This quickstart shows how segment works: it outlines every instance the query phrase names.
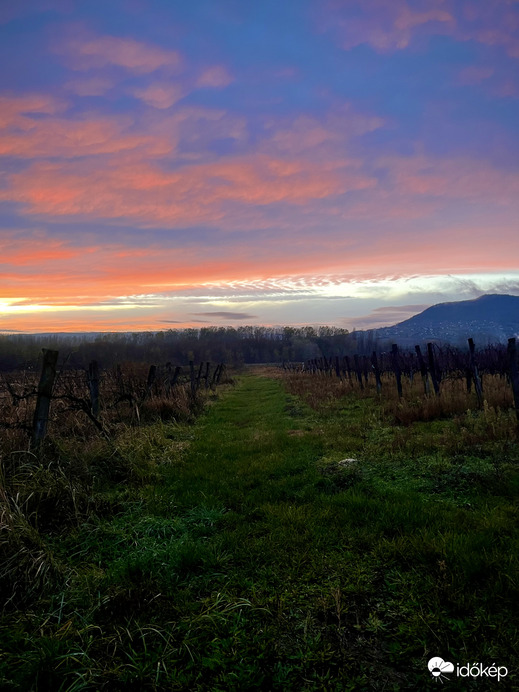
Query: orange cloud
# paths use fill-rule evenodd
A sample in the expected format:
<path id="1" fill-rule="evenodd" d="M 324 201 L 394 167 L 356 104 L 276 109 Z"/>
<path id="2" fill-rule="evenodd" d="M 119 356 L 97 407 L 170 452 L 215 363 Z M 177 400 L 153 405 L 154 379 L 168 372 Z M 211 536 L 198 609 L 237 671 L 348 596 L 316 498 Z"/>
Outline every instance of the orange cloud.
<path id="1" fill-rule="evenodd" d="M 515 269 L 514 259 L 519 251 L 519 239 L 514 226 L 500 228 L 500 243 L 489 243 L 487 230 L 468 227 L 447 227 L 441 232 L 413 234 L 397 233 L 371 234 L 307 237 L 282 237 L 266 246 L 247 247 L 246 242 L 221 249 L 216 243 L 186 248 L 156 242 L 137 249 L 111 243 L 75 247 L 73 238 L 59 241 L 39 231 L 21 238 L 18 231 L 11 232 L 0 248 L 11 268 L 0 276 L 0 329 L 44 330 L 144 329 L 165 328 L 160 321 L 164 316 L 184 318 L 198 304 L 214 310 L 260 310 L 252 304 L 266 306 L 310 297 L 345 296 L 387 298 L 389 281 L 399 293 L 423 293 L 420 274 L 457 274 L 470 272 Z M 408 287 L 406 277 L 415 278 Z"/>
<path id="2" fill-rule="evenodd" d="M 147 151 L 147 155 L 164 155 L 172 150 L 172 144 L 165 139 L 143 134 L 133 134 L 126 132 L 131 122 L 125 119 L 105 118 L 78 121 L 61 118 L 32 119 L 21 116 L 18 120 L 10 123 L 11 127 L 0 132 L 0 156 L 15 156 L 23 158 L 50 157 L 60 157 L 71 158 L 101 154 L 112 154 L 140 148 Z"/>
<path id="3" fill-rule="evenodd" d="M 148 223 L 193 224 L 204 222 L 213 224 L 228 215 L 227 204 L 266 205 L 282 202 L 293 204 L 303 204 L 313 199 L 321 199 L 353 190 L 360 190 L 375 186 L 376 181 L 361 173 L 351 162 L 337 161 L 316 163 L 302 159 L 286 160 L 260 155 L 253 155 L 197 165 L 188 165 L 174 172 L 167 172 L 157 165 L 139 160 L 119 162 L 115 160 L 108 166 L 94 168 L 88 163 L 65 164 L 49 163 L 34 164 L 24 171 L 10 176 L 10 187 L 0 191 L 0 199 L 22 202 L 29 213 L 56 215 L 79 215 L 89 218 L 130 218 Z"/>
<path id="4" fill-rule="evenodd" d="M 32 234 L 27 238 L 22 241 L 18 240 L 14 232 L 9 233 L 4 231 L 4 238 L 0 240 L 0 253 L 4 264 L 9 264 L 15 267 L 23 267 L 31 265 L 37 266 L 40 263 L 44 263 L 51 260 L 54 261 L 70 260 L 80 254 L 79 250 L 66 245 L 63 241 L 60 241 L 47 237 L 40 233 Z"/>

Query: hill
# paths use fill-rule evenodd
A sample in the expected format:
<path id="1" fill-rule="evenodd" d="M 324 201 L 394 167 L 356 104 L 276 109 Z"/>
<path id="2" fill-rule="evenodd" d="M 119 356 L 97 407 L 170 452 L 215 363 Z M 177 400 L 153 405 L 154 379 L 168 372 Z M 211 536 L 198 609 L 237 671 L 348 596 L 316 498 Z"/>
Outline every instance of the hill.
<path id="1" fill-rule="evenodd" d="M 470 336 L 484 343 L 505 342 L 508 338 L 519 334 L 519 296 L 492 294 L 487 294 L 473 300 L 450 302 L 437 304 L 410 318 L 393 326 L 377 330 L 377 338 L 382 339 L 392 339 L 404 344 L 411 341 L 435 340 L 454 344 L 466 341 Z"/>

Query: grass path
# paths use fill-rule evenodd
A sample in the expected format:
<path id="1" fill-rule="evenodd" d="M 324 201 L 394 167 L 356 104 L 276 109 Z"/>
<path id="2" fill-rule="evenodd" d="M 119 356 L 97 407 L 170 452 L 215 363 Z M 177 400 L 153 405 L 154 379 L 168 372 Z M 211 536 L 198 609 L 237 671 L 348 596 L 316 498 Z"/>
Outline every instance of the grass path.
<path id="1" fill-rule="evenodd" d="M 164 425 L 165 439 L 190 442 L 180 463 L 161 465 L 162 481 L 128 504 L 123 513 L 81 527 L 67 539 L 55 544 L 56 553 L 72 574 L 67 587 L 54 597 L 34 655 L 23 658 L 27 679 L 39 674 L 39 689 L 180 690 L 373 690 L 428 689 L 433 681 L 426 669 L 427 659 L 434 655 L 509 665 L 517 647 L 517 559 L 519 543 L 513 499 L 476 494 L 468 508 L 429 492 L 428 469 L 397 458 L 377 440 L 388 437 L 385 431 L 370 432 L 365 403 L 350 401 L 319 415 L 285 392 L 280 380 L 246 374 L 203 415 L 192 429 Z M 360 461 L 345 465 L 336 463 L 342 458 L 359 455 Z M 485 689 L 458 683 L 456 689 Z"/>

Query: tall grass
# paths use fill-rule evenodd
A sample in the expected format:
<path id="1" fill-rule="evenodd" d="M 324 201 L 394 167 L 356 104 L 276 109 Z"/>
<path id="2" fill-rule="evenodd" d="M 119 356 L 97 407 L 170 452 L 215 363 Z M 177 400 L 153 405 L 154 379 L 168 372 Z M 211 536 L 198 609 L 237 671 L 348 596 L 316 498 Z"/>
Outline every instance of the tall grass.
<path id="1" fill-rule="evenodd" d="M 394 377 L 389 373 L 382 376 L 382 390 L 378 394 L 373 376 L 364 381 L 362 390 L 357 382 L 322 374 L 314 375 L 303 373 L 287 373 L 283 379 L 288 390 L 298 396 L 314 409 L 321 411 L 342 399 L 368 400 L 380 408 L 386 419 L 400 426 L 408 426 L 414 423 L 455 418 L 463 435 L 474 443 L 478 440 L 500 439 L 517 440 L 519 430 L 513 404 L 512 390 L 505 377 L 497 375 L 486 375 L 483 384 L 483 403 L 480 408 L 475 391 L 467 392 L 465 381 L 458 378 L 446 378 L 441 383 L 440 394 L 426 393 L 420 377 L 415 376 L 411 383 L 408 378 L 403 378 L 403 396 L 399 398 Z"/>

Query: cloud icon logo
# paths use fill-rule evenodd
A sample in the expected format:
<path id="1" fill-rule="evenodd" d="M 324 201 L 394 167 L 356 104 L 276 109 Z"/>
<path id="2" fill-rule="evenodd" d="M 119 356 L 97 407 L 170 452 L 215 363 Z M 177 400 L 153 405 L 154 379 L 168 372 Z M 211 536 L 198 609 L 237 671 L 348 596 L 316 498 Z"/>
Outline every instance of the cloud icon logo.
<path id="1" fill-rule="evenodd" d="M 446 673 L 452 673 L 454 670 L 454 664 L 451 662 L 445 662 L 442 658 L 438 657 L 434 657 L 429 660 L 428 664 L 428 668 L 431 673 L 433 677 L 437 678 Z"/>

